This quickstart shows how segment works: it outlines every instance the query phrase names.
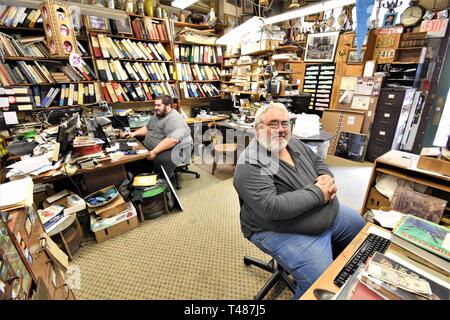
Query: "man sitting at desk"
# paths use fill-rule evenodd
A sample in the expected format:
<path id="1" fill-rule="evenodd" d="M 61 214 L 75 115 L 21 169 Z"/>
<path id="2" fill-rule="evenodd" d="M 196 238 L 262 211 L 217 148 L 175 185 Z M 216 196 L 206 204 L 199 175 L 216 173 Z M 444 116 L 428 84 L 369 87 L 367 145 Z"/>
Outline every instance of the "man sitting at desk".
<path id="1" fill-rule="evenodd" d="M 190 130 L 182 117 L 177 110 L 172 108 L 173 102 L 172 97 L 165 95 L 160 95 L 155 100 L 155 116 L 152 116 L 147 125 L 133 132 L 127 132 L 122 135 L 126 137 L 134 137 L 139 136 L 144 137 L 143 145 L 149 150 L 148 160 L 152 160 L 154 169 L 158 173 L 160 173 L 160 167 L 163 166 L 169 178 L 173 175 L 176 165 L 182 163 L 190 154 L 193 143 Z"/>
<path id="2" fill-rule="evenodd" d="M 259 109 L 255 117 L 255 137 L 239 158 L 234 177 L 234 186 L 238 193 L 241 209 L 240 214 L 241 228 L 244 236 L 264 252 L 270 255 L 288 272 L 293 276 L 297 284 L 294 299 L 299 298 L 306 290 L 325 270 L 337 255 L 342 251 L 364 226 L 364 220 L 357 212 L 339 203 L 336 194 L 337 189 L 331 172 L 324 162 L 307 146 L 298 139 L 291 136 L 287 109 L 280 103 L 272 103 Z"/>

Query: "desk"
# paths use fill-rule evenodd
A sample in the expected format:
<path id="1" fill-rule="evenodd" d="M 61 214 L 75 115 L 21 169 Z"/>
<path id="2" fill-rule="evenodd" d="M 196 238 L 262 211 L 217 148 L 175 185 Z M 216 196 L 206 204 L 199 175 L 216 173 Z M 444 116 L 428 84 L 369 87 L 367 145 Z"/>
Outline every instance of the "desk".
<path id="1" fill-rule="evenodd" d="M 371 227 L 376 227 L 386 232 L 387 230 L 368 222 L 360 232 L 324 272 L 299 299 L 302 300 L 318 300 L 314 295 L 314 289 L 324 289 L 336 293 L 341 289 L 334 284 L 334 280 L 341 270 L 350 259 L 369 234 L 368 229 Z M 430 266 L 409 259 L 407 251 L 392 243 L 391 242 L 385 254 L 390 253 L 394 254 L 404 259 L 409 263 L 421 269 L 444 282 L 450 282 L 450 277 L 431 269 Z"/>
<path id="2" fill-rule="evenodd" d="M 210 116 L 212 117 L 200 118 L 199 117 L 193 118 L 189 118 L 185 119 L 185 123 L 189 125 L 197 123 L 203 123 L 208 122 L 225 120 L 227 118 L 223 116 Z"/>
<path id="3" fill-rule="evenodd" d="M 300 298 L 302 300 L 317 300 L 313 293 L 314 289 L 318 288 L 328 290 L 332 292 L 338 292 L 340 288 L 333 283 L 334 279 L 347 262 L 365 239 L 368 234 L 367 230 L 372 226 L 375 226 L 371 223 L 367 223 L 364 227 L 359 233 L 341 253 L 325 271 L 311 286 Z"/>
<path id="4" fill-rule="evenodd" d="M 45 183 L 65 178 L 68 176 L 83 175 L 83 180 L 85 185 L 84 190 L 85 195 L 89 194 L 99 189 L 113 184 L 117 186 L 127 177 L 126 175 L 125 164 L 140 160 L 146 159 L 148 152 L 146 148 L 141 143 L 137 141 L 138 145 L 132 149 L 137 151 L 144 150 L 145 152 L 132 155 L 127 155 L 116 161 L 112 161 L 109 157 L 102 161 L 100 164 L 93 168 L 87 169 L 79 169 L 73 174 L 67 174 L 63 168 L 46 172 L 37 176 L 33 177 L 34 182 L 40 182 Z"/>
<path id="5" fill-rule="evenodd" d="M 217 126 L 228 129 L 235 129 L 238 133 L 237 135 L 238 137 L 237 141 L 238 145 L 238 155 L 245 148 L 249 140 L 253 138 L 255 134 L 254 126 L 241 124 L 233 121 L 221 121 L 216 123 Z M 323 144 L 327 142 L 334 137 L 333 135 L 323 130 L 320 130 L 320 134 L 315 136 L 307 137 L 294 136 L 301 140 L 302 142 L 318 146 L 318 154 L 322 156 L 322 158 L 326 158 L 326 152 L 320 152 L 318 144 Z M 325 146 L 328 147 L 328 144 Z M 248 137 L 248 139 L 244 138 Z"/>

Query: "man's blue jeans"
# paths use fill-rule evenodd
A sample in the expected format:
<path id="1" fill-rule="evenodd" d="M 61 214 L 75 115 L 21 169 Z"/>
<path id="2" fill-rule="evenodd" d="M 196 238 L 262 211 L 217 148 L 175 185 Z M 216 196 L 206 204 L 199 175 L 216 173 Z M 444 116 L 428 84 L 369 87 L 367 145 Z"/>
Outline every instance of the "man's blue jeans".
<path id="1" fill-rule="evenodd" d="M 298 299 L 326 269 L 339 254 L 351 241 L 359 232 L 364 227 L 365 222 L 361 215 L 352 209 L 340 204 L 340 209 L 333 223 L 322 233 L 314 236 L 288 233 L 279 233 L 271 231 L 266 231 L 253 234 L 250 239 L 257 247 L 274 258 L 283 268 L 293 276 L 297 284 L 295 295 L 293 299 Z"/>

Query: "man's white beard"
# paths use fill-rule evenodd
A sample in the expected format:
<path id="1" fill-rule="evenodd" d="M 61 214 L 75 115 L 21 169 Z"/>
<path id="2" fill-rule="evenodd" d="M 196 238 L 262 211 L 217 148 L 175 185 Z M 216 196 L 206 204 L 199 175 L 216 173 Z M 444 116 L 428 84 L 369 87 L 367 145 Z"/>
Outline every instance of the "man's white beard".
<path id="1" fill-rule="evenodd" d="M 261 132 L 259 136 L 258 142 L 267 150 L 273 153 L 279 152 L 287 147 L 288 142 L 290 138 L 290 134 L 287 134 L 285 138 L 280 142 L 279 137 L 278 139 L 278 134 L 273 134 L 270 141 L 267 141 L 267 136 L 266 132 Z"/>

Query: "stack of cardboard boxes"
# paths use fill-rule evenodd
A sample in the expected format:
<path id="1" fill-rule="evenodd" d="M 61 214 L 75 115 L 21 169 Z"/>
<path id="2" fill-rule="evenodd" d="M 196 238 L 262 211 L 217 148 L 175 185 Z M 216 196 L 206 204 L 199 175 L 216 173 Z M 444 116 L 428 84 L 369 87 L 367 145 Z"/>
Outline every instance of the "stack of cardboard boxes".
<path id="1" fill-rule="evenodd" d="M 91 214 L 91 229 L 95 236 L 97 242 L 102 242 L 116 236 L 126 232 L 137 227 L 138 225 L 137 211 L 136 210 L 131 202 L 125 202 L 122 196 L 119 193 L 116 198 L 110 202 L 102 206 L 88 209 Z"/>

